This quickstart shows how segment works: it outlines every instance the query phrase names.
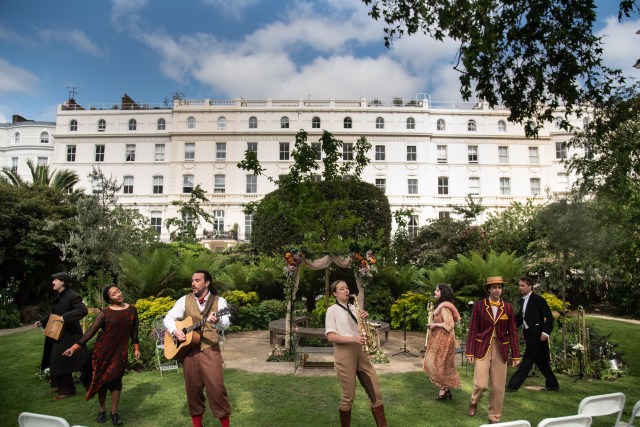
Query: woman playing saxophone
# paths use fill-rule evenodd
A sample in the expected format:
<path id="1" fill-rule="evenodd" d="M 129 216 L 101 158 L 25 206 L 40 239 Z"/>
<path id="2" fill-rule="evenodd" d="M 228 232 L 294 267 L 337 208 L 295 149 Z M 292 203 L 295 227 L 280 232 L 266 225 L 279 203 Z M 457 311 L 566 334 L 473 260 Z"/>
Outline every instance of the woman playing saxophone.
<path id="1" fill-rule="evenodd" d="M 360 331 L 358 319 L 362 318 L 366 322 L 367 313 L 361 310 L 356 317 L 355 307 L 349 304 L 350 291 L 347 284 L 341 280 L 337 280 L 331 286 L 331 290 L 337 302 L 328 308 L 326 313 L 325 324 L 327 340 L 333 344 L 334 350 L 334 366 L 342 391 L 339 410 L 341 426 L 350 426 L 351 412 L 355 394 L 355 387 L 356 375 L 371 401 L 371 408 L 377 427 L 387 426 L 379 383 L 377 374 L 371 362 L 368 351 L 363 351 L 363 346 L 367 341 Z"/>

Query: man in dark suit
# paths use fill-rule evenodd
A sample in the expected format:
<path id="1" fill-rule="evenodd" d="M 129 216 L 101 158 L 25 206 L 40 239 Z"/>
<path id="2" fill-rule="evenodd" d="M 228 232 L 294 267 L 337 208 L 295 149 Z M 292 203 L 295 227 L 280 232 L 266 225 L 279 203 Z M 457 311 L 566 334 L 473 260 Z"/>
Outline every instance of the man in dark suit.
<path id="1" fill-rule="evenodd" d="M 526 349 L 521 363 L 518 369 L 511 377 L 506 388 L 509 392 L 517 391 L 522 386 L 534 364 L 545 378 L 545 386 L 544 391 L 559 391 L 559 383 L 552 371 L 550 363 L 549 337 L 553 327 L 554 319 L 548 304 L 543 297 L 533 292 L 533 280 L 528 277 L 521 277 L 519 281 L 519 290 L 523 298 L 516 319 L 518 326 L 522 325 Z"/>
<path id="2" fill-rule="evenodd" d="M 520 362 L 520 358 L 516 324 L 513 306 L 501 298 L 505 283 L 501 276 L 487 278 L 485 285 L 489 297 L 475 302 L 470 320 L 465 354 L 469 363 L 475 363 L 473 388 L 468 412 L 468 416 L 474 416 L 483 394 L 489 387 L 489 379 L 491 382 L 488 413 L 489 423 L 496 423 L 500 422 L 504 398 L 508 358 L 511 351 L 512 364 L 515 368 Z"/>

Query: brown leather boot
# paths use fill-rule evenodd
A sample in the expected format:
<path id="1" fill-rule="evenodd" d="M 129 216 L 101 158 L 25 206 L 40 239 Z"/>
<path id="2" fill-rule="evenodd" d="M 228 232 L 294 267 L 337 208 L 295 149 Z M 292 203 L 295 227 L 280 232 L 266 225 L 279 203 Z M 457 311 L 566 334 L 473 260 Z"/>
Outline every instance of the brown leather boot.
<path id="1" fill-rule="evenodd" d="M 385 406 L 381 405 L 374 408 L 372 408 L 372 411 L 377 427 L 387 427 L 387 422 L 385 417 L 384 408 L 384 407 Z"/>
<path id="2" fill-rule="evenodd" d="M 340 410 L 340 417 L 341 427 L 350 427 L 351 423 L 351 410 Z"/>

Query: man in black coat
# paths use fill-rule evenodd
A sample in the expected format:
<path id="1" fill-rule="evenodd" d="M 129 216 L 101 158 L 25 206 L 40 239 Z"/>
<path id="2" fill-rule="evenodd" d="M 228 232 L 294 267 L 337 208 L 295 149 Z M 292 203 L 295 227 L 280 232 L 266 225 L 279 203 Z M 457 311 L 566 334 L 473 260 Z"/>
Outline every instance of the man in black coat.
<path id="1" fill-rule="evenodd" d="M 543 297 L 533 292 L 533 280 L 528 277 L 520 277 L 519 282 L 519 291 L 523 297 L 521 303 L 519 312 L 516 317 L 517 326 L 522 325 L 526 348 L 522 361 L 518 369 L 511 377 L 506 387 L 506 391 L 517 391 L 527 378 L 534 363 L 545 378 L 545 386 L 542 391 L 559 391 L 559 384 L 550 366 L 549 337 L 553 328 L 554 319 L 548 304 Z"/>
<path id="2" fill-rule="evenodd" d="M 58 341 L 46 336 L 41 366 L 41 370 L 50 369 L 51 385 L 50 393 L 57 393 L 53 400 L 61 400 L 74 395 L 76 391 L 72 376 L 72 372 L 81 370 L 86 358 L 86 350 L 76 351 L 72 357 L 65 357 L 61 354 L 68 348 L 77 342 L 83 336 L 80 320 L 86 316 L 88 312 L 86 305 L 82 302 L 82 297 L 71 289 L 71 276 L 65 272 L 61 272 L 52 275 L 52 288 L 57 293 L 52 305 L 52 313 L 62 316 L 63 324 L 62 333 Z M 36 326 L 45 327 L 49 318 L 48 316 L 36 322 Z"/>

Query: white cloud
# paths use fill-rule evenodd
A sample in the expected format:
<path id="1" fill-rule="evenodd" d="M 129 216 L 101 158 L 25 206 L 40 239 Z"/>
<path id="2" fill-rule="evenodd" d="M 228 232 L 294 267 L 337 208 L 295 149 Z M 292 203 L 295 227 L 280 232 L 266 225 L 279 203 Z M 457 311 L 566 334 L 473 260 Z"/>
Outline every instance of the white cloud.
<path id="1" fill-rule="evenodd" d="M 35 88 L 34 88 L 40 81 L 38 77 L 26 70 L 12 65 L 4 59 L 0 58 L 0 94 L 4 93 L 15 92 L 32 93 Z"/>
<path id="2" fill-rule="evenodd" d="M 606 19 L 606 26 L 597 35 L 603 37 L 603 41 L 604 45 L 603 54 L 605 65 L 622 70 L 626 76 L 640 78 L 640 71 L 633 68 L 633 66 L 640 57 L 640 52 L 637 47 L 640 43 L 640 35 L 635 33 L 640 27 L 640 19 L 618 22 L 617 17 L 612 16 Z"/>
<path id="3" fill-rule="evenodd" d="M 141 19 L 137 12 L 145 7 L 150 0 L 112 0 L 112 7 L 111 22 L 115 29 L 119 31 L 125 31 L 137 28 L 141 20 Z"/>
<path id="4" fill-rule="evenodd" d="M 76 49 L 82 52 L 95 56 L 103 56 L 105 52 L 89 39 L 83 31 L 75 29 L 41 29 L 37 31 L 39 36 L 45 42 L 55 41 L 64 42 Z"/>
<path id="5" fill-rule="evenodd" d="M 0 26 L 0 40 L 11 44 L 28 47 L 32 47 L 36 45 L 31 39 L 22 36 L 1 25 Z"/>
<path id="6" fill-rule="evenodd" d="M 260 0 L 203 0 L 204 3 L 214 7 L 217 10 L 222 12 L 225 16 L 233 19 L 237 21 L 242 20 L 243 15 L 246 9 L 258 3 Z"/>

